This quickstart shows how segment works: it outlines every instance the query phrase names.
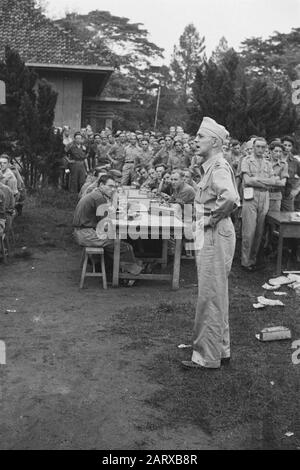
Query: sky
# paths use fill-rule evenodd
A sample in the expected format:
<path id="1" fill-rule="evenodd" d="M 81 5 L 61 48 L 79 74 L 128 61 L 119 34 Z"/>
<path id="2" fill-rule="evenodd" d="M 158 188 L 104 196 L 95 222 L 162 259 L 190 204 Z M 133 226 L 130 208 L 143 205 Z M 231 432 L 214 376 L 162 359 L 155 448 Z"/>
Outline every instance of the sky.
<path id="1" fill-rule="evenodd" d="M 293 28 L 299 27 L 300 9 L 300 0 L 83 0 L 46 0 L 48 15 L 53 18 L 60 18 L 66 11 L 70 12 L 87 13 L 93 10 L 101 10 L 108 11 L 115 15 L 129 18 L 133 22 L 143 23 L 144 27 L 149 31 L 149 39 L 158 46 L 164 48 L 165 63 L 169 63 L 174 44 L 178 43 L 179 38 L 187 24 L 191 23 L 195 25 L 201 36 L 205 36 L 206 52 L 208 57 L 217 45 L 221 37 L 225 36 L 230 46 L 238 50 L 242 40 L 255 36 L 266 38 L 275 31 L 287 33 Z"/>

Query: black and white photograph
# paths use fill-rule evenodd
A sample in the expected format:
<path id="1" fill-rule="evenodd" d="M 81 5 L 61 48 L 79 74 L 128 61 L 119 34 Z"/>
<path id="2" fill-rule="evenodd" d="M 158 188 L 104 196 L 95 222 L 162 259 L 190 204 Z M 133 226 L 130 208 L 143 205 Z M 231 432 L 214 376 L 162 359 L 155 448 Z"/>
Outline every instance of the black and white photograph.
<path id="1" fill-rule="evenodd" d="M 145 465 L 203 465 L 203 451 L 300 451 L 300 0 L 72 0 L 0 0 L 0 450 L 97 451 L 89 454 L 98 465 L 118 465 L 129 468 Z"/>

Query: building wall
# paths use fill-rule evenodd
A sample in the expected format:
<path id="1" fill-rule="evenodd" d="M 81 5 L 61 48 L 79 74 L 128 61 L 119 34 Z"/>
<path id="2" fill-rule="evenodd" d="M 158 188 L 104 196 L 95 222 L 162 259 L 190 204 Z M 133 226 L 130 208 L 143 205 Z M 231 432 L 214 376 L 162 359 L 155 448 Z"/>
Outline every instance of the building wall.
<path id="1" fill-rule="evenodd" d="M 61 73 L 39 72 L 40 77 L 48 80 L 51 84 L 54 90 L 58 92 L 58 96 L 56 105 L 55 114 L 54 125 L 60 127 L 64 125 L 70 125 L 72 133 L 81 129 L 82 101 L 82 77 L 77 74 L 73 76 L 70 74 Z"/>
<path id="2" fill-rule="evenodd" d="M 102 102 L 97 99 L 93 101 L 91 99 L 87 99 L 83 98 L 82 121 L 84 127 L 89 123 L 94 131 L 95 132 L 99 132 L 107 126 L 112 128 L 112 126 L 114 115 L 113 107 Z"/>

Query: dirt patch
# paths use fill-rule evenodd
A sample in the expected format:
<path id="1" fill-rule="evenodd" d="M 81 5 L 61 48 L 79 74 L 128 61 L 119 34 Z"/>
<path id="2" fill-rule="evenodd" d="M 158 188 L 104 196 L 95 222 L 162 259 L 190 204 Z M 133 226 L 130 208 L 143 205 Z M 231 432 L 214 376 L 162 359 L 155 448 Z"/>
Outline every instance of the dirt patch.
<path id="1" fill-rule="evenodd" d="M 28 202 L 23 215 L 16 223 L 17 252 L 21 256 L 13 258 L 9 266 L 0 265 L 1 286 L 0 299 L 0 339 L 6 342 L 7 364 L 0 367 L 1 392 L 0 431 L 0 449 L 235 449 L 258 448 L 295 448 L 299 446 L 299 381 L 300 367 L 291 364 L 291 342 L 259 343 L 253 336 L 259 329 L 270 324 L 283 324 L 292 328 L 293 339 L 300 339 L 299 300 L 290 291 L 284 309 L 253 310 L 252 304 L 262 292 L 261 286 L 273 270 L 246 276 L 236 263 L 230 277 L 231 325 L 233 360 L 229 367 L 202 374 L 181 370 L 180 361 L 189 357 L 189 350 L 178 350 L 178 343 L 190 343 L 197 290 L 195 268 L 192 261 L 184 260 L 181 275 L 181 290 L 172 292 L 168 283 L 142 282 L 135 287 L 103 290 L 96 279 L 88 279 L 85 289 L 79 290 L 80 251 L 72 241 L 71 230 L 72 212 L 75 202 L 63 194 L 37 200 L 33 196 Z M 290 439 L 283 435 L 289 430 L 295 433 Z M 7 309 L 17 312 L 6 314 Z"/>

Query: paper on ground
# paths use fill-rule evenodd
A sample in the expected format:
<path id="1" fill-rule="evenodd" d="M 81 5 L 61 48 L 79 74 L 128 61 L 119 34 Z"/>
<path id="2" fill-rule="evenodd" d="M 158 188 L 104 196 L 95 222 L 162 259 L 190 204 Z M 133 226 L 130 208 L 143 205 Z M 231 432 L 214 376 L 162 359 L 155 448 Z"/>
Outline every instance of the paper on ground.
<path id="1" fill-rule="evenodd" d="M 285 292 L 278 291 L 274 291 L 274 294 L 278 296 L 284 296 L 288 294 Z"/>
<path id="2" fill-rule="evenodd" d="M 272 285 L 274 286 L 267 284 L 269 283 L 266 283 L 261 287 L 267 290 L 276 290 L 278 286 L 276 285 Z"/>
<path id="3" fill-rule="evenodd" d="M 295 282 L 300 283 L 300 275 L 292 274 L 288 274 L 288 276 L 287 276 L 290 280 L 291 282 Z"/>
<path id="4" fill-rule="evenodd" d="M 266 306 L 260 303 L 256 303 L 252 305 L 254 306 L 253 307 L 256 309 L 264 308 Z"/>
<path id="5" fill-rule="evenodd" d="M 281 285 L 290 284 L 292 282 L 291 279 L 285 276 L 279 276 L 279 277 L 271 279 L 269 279 L 268 283 L 274 286 L 278 286 Z"/>
<path id="6" fill-rule="evenodd" d="M 279 300 L 268 299 L 263 296 L 261 296 L 257 298 L 258 302 L 263 305 L 276 306 L 284 306 L 284 304 Z"/>
<path id="7" fill-rule="evenodd" d="M 287 287 L 293 288 L 292 289 L 296 290 L 300 289 L 300 282 L 298 283 L 299 282 L 295 282 L 291 284 Z"/>

